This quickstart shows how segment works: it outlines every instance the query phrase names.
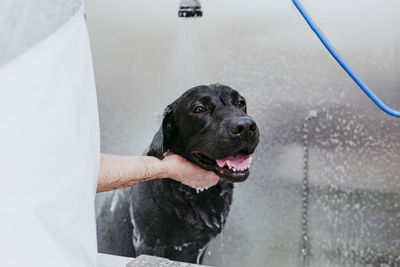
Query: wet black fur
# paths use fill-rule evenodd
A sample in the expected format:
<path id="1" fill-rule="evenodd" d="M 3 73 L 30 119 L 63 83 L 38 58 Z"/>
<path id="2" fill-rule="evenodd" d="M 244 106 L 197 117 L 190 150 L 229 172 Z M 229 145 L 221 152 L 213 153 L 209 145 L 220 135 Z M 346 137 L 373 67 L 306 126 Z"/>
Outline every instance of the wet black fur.
<path id="1" fill-rule="evenodd" d="M 114 192 L 106 202 L 97 220 L 98 252 L 132 257 L 136 255 L 145 254 L 164 257 L 174 260 L 196 263 L 201 262 L 206 246 L 211 239 L 221 232 L 226 220 L 232 200 L 233 184 L 222 177 L 217 185 L 199 193 L 194 190 L 171 179 L 160 179 L 147 182 Z M 239 118 L 246 117 L 246 107 L 238 107 L 238 99 L 242 97 L 234 90 L 229 87 L 220 85 L 194 87 L 188 91 L 165 109 L 163 121 L 159 131 L 155 135 L 147 155 L 162 159 L 165 152 L 169 150 L 182 156 L 196 164 L 190 153 L 194 150 L 198 150 L 214 158 L 223 158 L 243 150 L 252 153 L 257 145 L 258 141 L 258 129 L 255 137 L 248 140 L 240 140 L 228 134 L 231 124 Z M 199 98 L 211 113 L 199 116 L 191 114 L 193 105 Z M 117 193 L 119 199 L 112 212 L 110 208 L 112 200 Z"/>

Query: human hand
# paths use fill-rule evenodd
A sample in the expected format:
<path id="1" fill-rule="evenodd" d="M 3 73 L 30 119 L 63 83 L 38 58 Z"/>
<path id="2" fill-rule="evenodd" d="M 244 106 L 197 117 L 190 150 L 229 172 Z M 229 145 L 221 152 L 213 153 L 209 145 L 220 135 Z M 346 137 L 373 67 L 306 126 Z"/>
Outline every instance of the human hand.
<path id="1" fill-rule="evenodd" d="M 201 168 L 178 155 L 170 152 L 167 152 L 165 156 L 161 161 L 165 168 L 166 172 L 165 176 L 171 178 L 184 184 L 190 187 L 195 189 L 206 188 L 216 185 L 219 181 L 219 177 L 214 173 Z"/>

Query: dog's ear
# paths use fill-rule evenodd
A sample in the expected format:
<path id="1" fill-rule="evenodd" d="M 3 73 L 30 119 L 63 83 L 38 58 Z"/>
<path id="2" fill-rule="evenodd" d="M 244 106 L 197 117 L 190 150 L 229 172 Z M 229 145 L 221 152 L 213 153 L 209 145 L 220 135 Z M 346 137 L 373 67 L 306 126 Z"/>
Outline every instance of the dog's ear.
<path id="1" fill-rule="evenodd" d="M 173 104 L 169 104 L 165 109 L 163 115 L 163 120 L 161 126 L 159 130 L 155 135 L 148 151 L 147 155 L 156 157 L 162 159 L 167 151 L 172 147 L 173 141 L 173 136 L 175 127 L 172 110 Z"/>

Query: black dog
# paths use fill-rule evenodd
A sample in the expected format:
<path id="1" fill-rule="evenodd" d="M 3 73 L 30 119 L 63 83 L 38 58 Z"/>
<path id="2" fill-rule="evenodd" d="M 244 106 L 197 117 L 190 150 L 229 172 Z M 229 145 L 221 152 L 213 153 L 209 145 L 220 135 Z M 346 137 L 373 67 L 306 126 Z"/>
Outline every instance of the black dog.
<path id="1" fill-rule="evenodd" d="M 214 172 L 221 177 L 220 182 L 215 186 L 203 191 L 199 192 L 171 179 L 162 179 L 145 182 L 116 192 L 108 199 L 97 220 L 98 252 L 128 256 L 146 254 L 164 257 L 174 260 L 195 263 L 201 263 L 207 243 L 223 229 L 232 199 L 233 182 L 243 181 L 249 176 L 250 156 L 254 151 L 259 141 L 259 130 L 252 118 L 247 115 L 245 99 L 236 91 L 227 86 L 219 85 L 201 86 L 190 89 L 166 108 L 161 128 L 155 135 L 147 155 L 161 158 L 169 150 L 181 156 L 203 168 Z"/>

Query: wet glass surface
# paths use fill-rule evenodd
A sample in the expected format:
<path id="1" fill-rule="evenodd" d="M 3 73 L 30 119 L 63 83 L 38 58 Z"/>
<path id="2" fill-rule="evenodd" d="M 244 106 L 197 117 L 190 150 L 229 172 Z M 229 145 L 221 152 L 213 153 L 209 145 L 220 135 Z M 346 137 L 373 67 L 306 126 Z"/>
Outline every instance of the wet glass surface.
<path id="1" fill-rule="evenodd" d="M 303 123 L 311 110 L 317 115 L 308 122 L 308 174 L 309 188 L 307 218 L 311 266 L 372 266 L 400 264 L 400 120 L 388 116 L 379 110 L 344 73 L 324 49 L 289 1 L 255 1 L 250 5 L 240 1 L 202 1 L 204 18 L 186 21 L 177 17 L 178 2 L 161 0 L 148 2 L 144 0 L 107 2 L 87 0 L 88 27 L 92 43 L 101 121 L 102 152 L 139 155 L 144 152 L 160 124 L 163 108 L 191 86 L 218 82 L 229 85 L 238 90 L 247 98 L 249 114 L 253 116 L 259 126 L 261 135 L 260 144 L 254 156 L 250 178 L 246 182 L 236 185 L 233 202 L 224 232 L 209 244 L 203 264 L 215 266 L 303 266 L 301 252 L 304 161 Z M 310 0 L 303 3 L 336 47 L 373 90 L 390 106 L 400 109 L 400 18 L 398 14 L 400 3 L 394 0 L 382 2 L 357 0 L 347 1 Z M 97 205 L 101 206 L 103 194 L 98 194 Z"/>

